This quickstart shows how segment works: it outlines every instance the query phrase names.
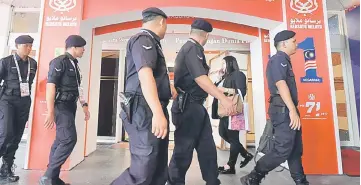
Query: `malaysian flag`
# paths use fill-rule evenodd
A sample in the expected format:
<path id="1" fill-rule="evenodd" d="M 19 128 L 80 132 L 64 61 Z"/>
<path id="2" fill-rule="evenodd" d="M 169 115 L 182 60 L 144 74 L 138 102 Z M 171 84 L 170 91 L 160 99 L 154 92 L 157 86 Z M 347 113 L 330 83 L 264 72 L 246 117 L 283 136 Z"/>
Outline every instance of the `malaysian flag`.
<path id="1" fill-rule="evenodd" d="M 318 77 L 317 74 L 317 67 L 316 56 L 316 52 L 314 44 L 314 41 L 312 37 L 308 37 L 302 42 L 298 44 L 298 48 L 303 50 L 305 64 L 304 69 L 306 74 L 304 78 L 303 76 L 301 79 L 301 82 L 310 83 L 322 83 L 322 78 Z"/>

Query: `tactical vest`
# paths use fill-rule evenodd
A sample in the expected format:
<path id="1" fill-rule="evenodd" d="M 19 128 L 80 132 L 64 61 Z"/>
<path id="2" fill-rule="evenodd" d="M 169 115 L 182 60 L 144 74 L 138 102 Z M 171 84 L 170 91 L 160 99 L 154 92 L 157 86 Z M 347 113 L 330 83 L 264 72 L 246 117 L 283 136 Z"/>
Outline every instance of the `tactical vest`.
<path id="1" fill-rule="evenodd" d="M 64 71 L 61 77 L 59 84 L 57 84 L 57 88 L 56 89 L 57 93 L 56 96 L 56 100 L 65 101 L 77 101 L 79 94 L 78 89 L 77 76 L 75 75 L 78 75 L 77 69 L 73 66 L 71 62 L 67 56 L 65 56 L 62 60 L 62 69 L 64 69 Z M 78 79 L 79 85 L 80 83 L 80 79 Z"/>
<path id="2" fill-rule="evenodd" d="M 13 60 L 9 63 L 7 71 L 7 74 L 4 79 L 4 83 L 5 89 L 4 94 L 10 96 L 20 96 L 20 85 L 18 73 L 14 59 L 11 59 Z M 29 87 L 30 92 L 31 94 L 31 86 L 35 77 L 36 71 L 36 63 L 29 59 L 28 64 L 29 65 L 30 65 Z M 22 79 L 24 83 L 26 82 L 26 78 L 24 79 Z M 18 61 L 19 63 L 23 61 Z"/>

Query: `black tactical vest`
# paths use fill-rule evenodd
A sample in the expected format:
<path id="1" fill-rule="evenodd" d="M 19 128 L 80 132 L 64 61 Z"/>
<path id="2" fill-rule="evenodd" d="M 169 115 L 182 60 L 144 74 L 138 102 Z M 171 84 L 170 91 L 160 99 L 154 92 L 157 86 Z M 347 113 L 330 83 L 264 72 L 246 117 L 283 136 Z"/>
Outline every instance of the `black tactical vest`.
<path id="1" fill-rule="evenodd" d="M 4 78 L 4 83 L 5 89 L 4 94 L 8 95 L 9 96 L 20 96 L 20 85 L 18 73 L 14 59 L 12 57 L 12 60 L 8 66 L 7 73 L 7 74 Z M 36 62 L 31 59 L 29 59 L 28 64 L 30 67 L 29 86 L 30 94 L 31 92 L 31 86 L 35 77 L 37 65 Z M 26 82 L 26 78 L 22 78 L 24 84 Z M 19 63 L 22 61 L 18 61 Z"/>

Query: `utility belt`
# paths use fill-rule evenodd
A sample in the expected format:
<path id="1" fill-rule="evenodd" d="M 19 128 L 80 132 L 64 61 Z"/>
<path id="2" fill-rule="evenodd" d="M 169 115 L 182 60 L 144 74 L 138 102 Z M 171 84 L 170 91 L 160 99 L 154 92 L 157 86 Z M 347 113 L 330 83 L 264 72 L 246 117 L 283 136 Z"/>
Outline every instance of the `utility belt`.
<path id="1" fill-rule="evenodd" d="M 77 102 L 78 98 L 78 95 L 74 92 L 57 92 L 55 98 L 55 102 Z"/>
<path id="2" fill-rule="evenodd" d="M 178 97 L 177 95 L 178 106 L 179 110 L 183 113 L 186 108 L 187 104 L 192 103 L 196 103 L 201 105 L 205 102 L 206 98 L 196 97 L 192 96 L 190 93 L 188 93 L 177 87 Z"/>
<path id="3" fill-rule="evenodd" d="M 12 89 L 4 87 L 2 87 L 1 91 L 2 91 L 4 95 L 9 96 L 20 96 L 21 94 L 20 89 Z"/>
<path id="4" fill-rule="evenodd" d="M 269 101 L 270 105 L 269 109 L 269 113 L 285 113 L 289 110 L 288 109 L 286 105 L 283 100 L 279 94 L 271 94 Z"/>
<path id="5" fill-rule="evenodd" d="M 119 94 L 120 100 L 120 105 L 123 112 L 125 113 L 126 117 L 126 119 L 130 122 L 128 123 L 132 123 L 132 114 L 133 110 L 132 110 L 134 106 L 138 106 L 140 104 L 148 105 L 143 95 L 140 95 L 135 93 L 125 92 L 126 93 L 121 93 Z M 160 103 L 163 109 L 166 109 L 169 103 L 169 100 L 160 100 Z M 121 114 L 120 117 L 122 118 Z"/>

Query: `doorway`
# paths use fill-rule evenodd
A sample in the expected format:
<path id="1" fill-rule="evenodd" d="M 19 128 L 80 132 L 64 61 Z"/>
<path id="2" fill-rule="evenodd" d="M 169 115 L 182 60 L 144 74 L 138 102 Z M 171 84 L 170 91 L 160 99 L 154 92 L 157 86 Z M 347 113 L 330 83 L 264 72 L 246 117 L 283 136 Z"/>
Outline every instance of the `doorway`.
<path id="1" fill-rule="evenodd" d="M 113 142 L 116 134 L 117 97 L 118 85 L 119 56 L 119 51 L 113 50 L 109 51 L 102 51 L 101 67 L 100 88 L 99 90 L 100 94 L 99 98 L 98 121 L 98 131 L 97 129 L 98 142 Z"/>

